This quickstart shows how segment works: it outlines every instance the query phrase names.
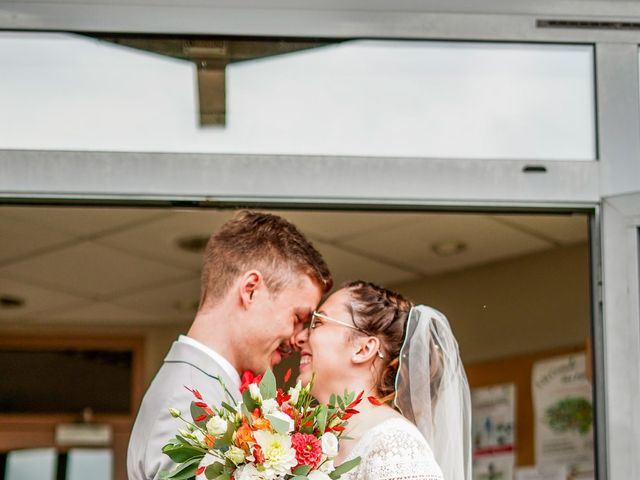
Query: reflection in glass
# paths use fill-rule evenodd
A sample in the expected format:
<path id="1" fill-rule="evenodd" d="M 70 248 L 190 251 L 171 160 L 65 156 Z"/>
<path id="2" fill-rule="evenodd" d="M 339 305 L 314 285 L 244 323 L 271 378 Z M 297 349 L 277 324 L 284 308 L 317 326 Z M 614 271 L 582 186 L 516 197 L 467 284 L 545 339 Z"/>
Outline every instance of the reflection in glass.
<path id="1" fill-rule="evenodd" d="M 329 155 L 405 156 L 456 158 L 521 158 L 589 160 L 595 158 L 593 61 L 592 46 L 502 44 L 411 41 L 353 41 L 228 65 L 227 70 L 227 126 L 199 128 L 195 64 L 72 35 L 6 32 L 0 35 L 0 61 L 4 68 L 0 82 L 0 148 Z"/>
<path id="2" fill-rule="evenodd" d="M 77 448 L 69 450 L 66 479 L 69 480 L 83 480 L 87 479 L 96 480 L 112 480 L 112 474 L 113 455 L 111 449 L 83 449 Z"/>
<path id="3" fill-rule="evenodd" d="M 54 480 L 56 476 L 57 457 L 57 453 L 55 449 L 27 449 L 23 450 L 17 450 L 9 452 L 7 457 L 6 472 L 5 476 L 6 480 Z"/>

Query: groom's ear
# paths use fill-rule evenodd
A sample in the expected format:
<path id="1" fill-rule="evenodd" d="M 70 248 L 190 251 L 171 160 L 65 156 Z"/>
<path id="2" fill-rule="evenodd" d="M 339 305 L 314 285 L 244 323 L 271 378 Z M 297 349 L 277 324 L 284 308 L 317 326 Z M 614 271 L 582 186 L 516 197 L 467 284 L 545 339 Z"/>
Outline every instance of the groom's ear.
<path id="1" fill-rule="evenodd" d="M 358 348 L 352 356 L 352 362 L 358 364 L 368 363 L 375 360 L 380 350 L 380 340 L 376 337 L 367 337 L 359 338 L 354 342 L 356 347 Z"/>
<path id="2" fill-rule="evenodd" d="M 250 270 L 241 275 L 238 286 L 239 290 L 239 297 L 242 307 L 246 309 L 254 302 L 255 293 L 263 281 L 263 277 L 260 271 L 256 270 Z"/>

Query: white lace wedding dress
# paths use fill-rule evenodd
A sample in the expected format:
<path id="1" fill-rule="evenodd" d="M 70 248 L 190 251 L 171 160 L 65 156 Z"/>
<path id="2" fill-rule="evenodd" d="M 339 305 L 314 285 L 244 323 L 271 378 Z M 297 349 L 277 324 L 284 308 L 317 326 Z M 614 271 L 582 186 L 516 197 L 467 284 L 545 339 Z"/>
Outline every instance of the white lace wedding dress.
<path id="1" fill-rule="evenodd" d="M 341 480 L 443 480 L 442 472 L 435 459 L 431 449 L 420 432 L 414 425 L 404 418 L 390 418 L 367 431 L 353 448 L 347 460 L 360 456 L 362 461 L 358 467 L 342 475 Z"/>

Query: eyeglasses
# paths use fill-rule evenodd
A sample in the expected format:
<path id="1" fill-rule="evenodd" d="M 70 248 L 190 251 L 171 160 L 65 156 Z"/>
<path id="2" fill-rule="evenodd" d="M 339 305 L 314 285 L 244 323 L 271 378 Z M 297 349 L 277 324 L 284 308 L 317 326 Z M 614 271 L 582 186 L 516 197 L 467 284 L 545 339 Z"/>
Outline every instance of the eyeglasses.
<path id="1" fill-rule="evenodd" d="M 315 329 L 316 325 L 316 318 L 320 318 L 320 319 L 338 324 L 360 332 L 366 334 L 368 333 L 360 328 L 348 323 L 333 318 L 323 314 L 316 311 L 312 311 L 311 320 L 308 326 L 309 331 Z M 384 358 L 384 354 L 379 350 L 378 350 L 377 354 L 380 358 Z"/>
<path id="2" fill-rule="evenodd" d="M 308 328 L 311 330 L 315 329 L 316 318 L 319 318 L 323 320 L 339 324 L 346 327 L 365 333 L 363 330 L 351 324 L 333 318 L 323 314 L 316 311 L 312 311 L 311 320 Z"/>

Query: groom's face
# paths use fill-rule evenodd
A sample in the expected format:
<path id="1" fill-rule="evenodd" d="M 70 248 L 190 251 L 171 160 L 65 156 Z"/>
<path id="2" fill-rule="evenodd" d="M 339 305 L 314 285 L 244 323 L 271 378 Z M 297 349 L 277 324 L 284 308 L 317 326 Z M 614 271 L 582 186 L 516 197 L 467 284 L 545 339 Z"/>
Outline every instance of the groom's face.
<path id="1" fill-rule="evenodd" d="M 255 293 L 257 301 L 252 316 L 252 348 L 246 351 L 248 357 L 244 362 L 252 366 L 247 367 L 255 372 L 260 373 L 280 362 L 286 355 L 285 350 L 289 349 L 295 337 L 309 320 L 311 314 L 318 304 L 322 294 L 321 287 L 307 275 L 302 274 L 294 278 L 278 293 L 274 294 L 264 287 Z"/>

